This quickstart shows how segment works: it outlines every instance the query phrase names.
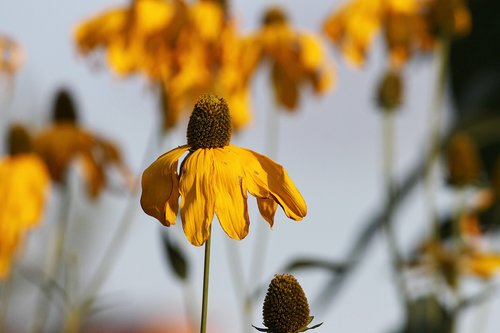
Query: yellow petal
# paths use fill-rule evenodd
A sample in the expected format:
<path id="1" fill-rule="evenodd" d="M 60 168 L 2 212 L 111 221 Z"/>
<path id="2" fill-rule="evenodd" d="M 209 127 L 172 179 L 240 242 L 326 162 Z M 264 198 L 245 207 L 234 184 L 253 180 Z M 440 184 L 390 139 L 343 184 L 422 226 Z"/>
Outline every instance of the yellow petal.
<path id="1" fill-rule="evenodd" d="M 184 231 L 189 241 L 196 246 L 200 246 L 208 239 L 210 232 L 210 227 L 214 215 L 215 205 L 215 198 L 213 182 L 214 168 L 214 155 L 212 149 L 199 149 L 187 156 L 183 163 L 179 188 L 181 199 L 181 215 Z"/>
<path id="2" fill-rule="evenodd" d="M 104 46 L 118 34 L 120 33 L 125 25 L 127 16 L 127 10 L 119 8 L 111 10 L 88 20 L 78 25 L 74 30 L 74 38 L 81 52 L 86 53 L 93 50 L 95 47 Z"/>
<path id="3" fill-rule="evenodd" d="M 277 63 L 273 63 L 272 72 L 271 72 L 275 96 L 277 102 L 285 107 L 289 110 L 294 110 L 297 108 L 299 100 L 299 91 L 298 82 L 292 77 L 288 73 L 286 68 L 282 66 Z"/>
<path id="4" fill-rule="evenodd" d="M 142 0 L 138 1 L 135 1 L 135 13 L 134 21 L 136 33 L 143 34 L 148 34 L 156 32 L 168 26 L 173 18 L 175 11 L 175 4 L 172 2 L 153 0 Z"/>
<path id="5" fill-rule="evenodd" d="M 274 216 L 277 208 L 277 204 L 275 200 L 273 199 L 257 198 L 257 202 L 259 210 L 261 214 L 264 218 L 270 225 L 272 227 L 274 223 Z"/>
<path id="6" fill-rule="evenodd" d="M 226 148 L 238 154 L 245 171 L 245 185 L 250 193 L 258 198 L 273 199 L 282 207 L 286 215 L 290 218 L 299 221 L 307 214 L 307 206 L 302 196 L 295 186 L 284 168 L 269 158 L 247 149 L 231 145 Z"/>
<path id="7" fill-rule="evenodd" d="M 245 238 L 248 233 L 249 225 L 249 221 L 247 205 L 247 194 L 242 183 L 244 172 L 239 160 L 232 152 L 224 148 L 213 149 L 214 159 L 214 170 L 212 186 L 213 186 L 215 198 L 215 212 L 223 229 L 229 237 L 238 240 Z"/>
<path id="8" fill-rule="evenodd" d="M 193 4 L 190 8 L 190 13 L 193 26 L 199 36 L 205 41 L 213 41 L 220 37 L 220 36 L 224 21 L 224 14 L 222 8 L 218 5 L 210 1 L 200 1 Z"/>
<path id="9" fill-rule="evenodd" d="M 83 171 L 83 175 L 85 179 L 89 196 L 93 199 L 96 199 L 100 194 L 106 184 L 106 178 L 103 163 L 98 163 L 90 152 L 84 152 L 82 160 Z"/>
<path id="10" fill-rule="evenodd" d="M 299 35 L 299 40 L 301 52 L 300 54 L 301 60 L 301 65 L 307 70 L 316 70 L 324 63 L 325 57 L 324 51 L 320 40 L 316 36 L 307 33 L 303 33 Z"/>
<path id="11" fill-rule="evenodd" d="M 167 226 L 175 224 L 178 208 L 179 186 L 179 177 L 177 171 L 178 160 L 187 150 L 189 146 L 181 146 L 162 155 L 145 170 L 142 176 L 142 182 L 141 207 L 147 214 L 156 218 L 163 224 Z"/>
<path id="12" fill-rule="evenodd" d="M 500 268 L 500 255 L 493 253 L 474 253 L 467 257 L 464 261 L 464 265 L 467 270 L 471 273 L 482 278 L 486 279 L 490 278 L 498 272 Z"/>

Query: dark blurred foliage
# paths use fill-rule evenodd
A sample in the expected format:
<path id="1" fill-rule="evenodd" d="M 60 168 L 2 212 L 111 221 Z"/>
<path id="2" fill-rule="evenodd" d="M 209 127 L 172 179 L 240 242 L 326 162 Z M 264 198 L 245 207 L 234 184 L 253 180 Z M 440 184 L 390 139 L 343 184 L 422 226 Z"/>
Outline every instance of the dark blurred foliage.
<path id="1" fill-rule="evenodd" d="M 453 332 L 451 316 L 450 312 L 442 305 L 434 295 L 429 295 L 417 299 L 411 302 L 409 306 L 409 316 L 405 325 L 402 329 L 397 330 L 393 333 L 449 333 Z"/>
<path id="2" fill-rule="evenodd" d="M 163 252 L 166 263 L 167 266 L 172 270 L 176 277 L 183 281 L 187 281 L 189 274 L 189 270 L 188 261 L 185 254 L 180 247 L 171 240 L 167 232 L 161 229 L 160 234 L 163 247 Z"/>
<path id="3" fill-rule="evenodd" d="M 456 128 L 467 132 L 477 144 L 487 180 L 492 183 L 497 183 L 500 152 L 500 15 L 500 1 L 494 0 L 470 0 L 469 5 L 473 21 L 471 34 L 453 42 L 451 46 L 450 59 L 450 87 L 457 117 Z M 480 214 L 480 221 L 483 229 L 497 229 L 500 224 L 500 201 L 498 197 L 491 207 Z"/>

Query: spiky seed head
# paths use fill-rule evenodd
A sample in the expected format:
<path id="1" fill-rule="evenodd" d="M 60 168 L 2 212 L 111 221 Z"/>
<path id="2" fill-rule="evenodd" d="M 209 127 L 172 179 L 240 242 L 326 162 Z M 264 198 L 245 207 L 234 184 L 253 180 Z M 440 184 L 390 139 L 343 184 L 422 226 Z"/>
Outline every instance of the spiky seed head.
<path id="1" fill-rule="evenodd" d="M 268 328 L 268 331 L 274 333 L 293 333 L 307 326 L 310 320 L 310 311 L 307 299 L 302 288 L 294 276 L 287 274 L 276 274 L 270 284 L 264 301 L 263 310 L 264 325 Z"/>
<path id="2" fill-rule="evenodd" d="M 228 145 L 230 142 L 232 127 L 230 113 L 227 103 L 223 98 L 213 95 L 202 95 L 195 105 L 188 124 L 187 133 L 187 140 L 192 150 L 203 148 L 221 148 Z"/>

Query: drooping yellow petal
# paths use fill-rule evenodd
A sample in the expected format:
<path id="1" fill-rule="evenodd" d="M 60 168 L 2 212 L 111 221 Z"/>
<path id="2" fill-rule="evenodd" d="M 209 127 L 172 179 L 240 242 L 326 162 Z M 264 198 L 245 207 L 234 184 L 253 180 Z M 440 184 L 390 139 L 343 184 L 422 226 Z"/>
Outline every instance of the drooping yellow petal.
<path id="1" fill-rule="evenodd" d="M 184 231 L 189 241 L 196 246 L 201 246 L 208 239 L 210 232 L 210 227 L 213 219 L 215 208 L 215 197 L 213 179 L 215 170 L 214 163 L 214 155 L 212 149 L 199 149 L 187 156 L 183 163 L 179 188 L 181 199 L 181 215 Z"/>
<path id="2" fill-rule="evenodd" d="M 22 154 L 0 160 L 0 280 L 4 279 L 8 276 L 11 269 L 11 265 L 27 231 L 39 223 L 43 213 L 49 186 L 49 174 L 46 167 L 39 157 L 33 154 Z"/>
<path id="3" fill-rule="evenodd" d="M 308 33 L 300 33 L 299 36 L 299 43 L 301 50 L 300 55 L 301 65 L 307 70 L 315 70 L 322 66 L 325 59 L 325 54 L 321 42 L 318 37 Z"/>
<path id="4" fill-rule="evenodd" d="M 27 228 L 32 227 L 38 223 L 43 212 L 47 193 L 49 185 L 49 175 L 47 169 L 38 156 L 31 154 L 25 154 L 0 161 L 0 223 L 11 223 L 15 225 L 19 228 Z"/>
<path id="5" fill-rule="evenodd" d="M 98 16 L 83 22 L 76 27 L 73 34 L 77 45 L 82 53 L 88 53 L 97 47 L 104 46 L 111 40 L 121 33 L 123 28 L 124 28 L 127 16 L 127 10 L 119 8 L 121 9 L 114 9 L 106 12 Z"/>
<path id="6" fill-rule="evenodd" d="M 214 164 L 214 172 L 212 185 L 214 189 L 215 201 L 215 212 L 223 229 L 229 237 L 238 240 L 245 238 L 248 233 L 249 225 L 249 219 L 247 205 L 247 195 L 246 190 L 243 186 L 243 168 L 237 156 L 231 151 L 224 148 L 213 148 Z"/>
<path id="7" fill-rule="evenodd" d="M 158 0 L 141 0 L 139 1 L 135 1 L 134 14 L 134 21 L 136 32 L 144 35 L 157 32 L 168 25 L 172 19 L 175 13 L 175 6 L 174 2 Z"/>
<path id="8" fill-rule="evenodd" d="M 247 149 L 242 148 L 232 145 L 225 148 L 233 151 L 238 155 L 245 170 L 245 185 L 250 193 L 256 197 L 268 199 L 273 199 L 278 202 L 283 209 L 285 213 L 289 218 L 299 221 L 307 214 L 307 206 L 302 196 L 291 180 L 284 168 L 269 158 Z"/>
<path id="9" fill-rule="evenodd" d="M 297 108 L 299 100 L 299 90 L 298 81 L 294 78 L 289 75 L 290 74 L 284 66 L 274 62 L 271 73 L 275 96 L 277 103 L 284 106 L 289 110 L 294 110 Z"/>
<path id="10" fill-rule="evenodd" d="M 167 226 L 174 225 L 178 210 L 179 184 L 179 176 L 177 172 L 178 160 L 187 150 L 188 146 L 184 145 L 174 149 L 162 155 L 145 170 L 142 176 L 142 182 L 141 207 L 147 214 L 156 218 L 163 224 Z"/>
<path id="11" fill-rule="evenodd" d="M 348 62 L 352 65 L 358 67 L 364 64 L 367 48 L 369 47 L 381 25 L 382 1 L 378 0 L 353 0 L 332 15 L 325 21 L 324 30 L 326 34 L 339 48 Z"/>
<path id="12" fill-rule="evenodd" d="M 198 1 L 191 5 L 190 12 L 193 26 L 196 30 L 197 34 L 205 41 L 215 41 L 220 36 L 224 21 L 224 14 L 222 8 L 214 2 L 210 1 Z"/>
<path id="13" fill-rule="evenodd" d="M 264 219 L 269 223 L 271 227 L 273 226 L 274 222 L 274 217 L 277 207 L 277 203 L 274 199 L 258 198 L 257 197 L 257 202 L 259 210 Z"/>

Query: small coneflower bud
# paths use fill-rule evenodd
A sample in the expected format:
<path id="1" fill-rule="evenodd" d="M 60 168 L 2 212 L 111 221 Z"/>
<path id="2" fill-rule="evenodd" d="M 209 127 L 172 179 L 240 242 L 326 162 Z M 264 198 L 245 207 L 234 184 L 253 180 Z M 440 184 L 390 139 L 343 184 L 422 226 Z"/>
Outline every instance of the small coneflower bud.
<path id="1" fill-rule="evenodd" d="M 32 151 L 32 141 L 30 136 L 26 128 L 21 125 L 12 125 L 9 130 L 7 139 L 8 151 L 9 155 L 14 156 L 20 154 L 28 153 Z"/>
<path id="2" fill-rule="evenodd" d="M 277 6 L 273 6 L 273 7 L 268 8 L 264 14 L 261 20 L 261 25 L 266 26 L 276 24 L 283 24 L 288 22 L 288 18 L 286 14 L 282 8 Z"/>
<path id="3" fill-rule="evenodd" d="M 52 118 L 54 122 L 65 122 L 78 123 L 78 115 L 72 98 L 70 92 L 62 88 L 57 94 L 54 101 Z"/>
<path id="4" fill-rule="evenodd" d="M 287 274 L 276 274 L 270 284 L 264 301 L 263 310 L 263 322 L 266 327 L 265 329 L 255 328 L 261 331 L 275 333 L 292 333 L 301 332 L 318 327 L 320 324 L 310 328 L 306 327 L 312 320 L 310 313 L 308 301 L 302 288 L 294 276 Z"/>
<path id="5" fill-rule="evenodd" d="M 480 180 L 481 171 L 479 154 L 475 145 L 470 136 L 464 133 L 455 133 L 450 139 L 446 148 L 446 160 L 448 172 L 448 181 L 450 185 L 457 186 L 471 185 L 476 183 Z"/>
<path id="6" fill-rule="evenodd" d="M 403 83 L 399 72 L 389 70 L 383 77 L 379 84 L 378 88 L 377 97 L 377 101 L 380 107 L 385 111 L 393 111 L 402 104 L 403 90 Z"/>
<path id="7" fill-rule="evenodd" d="M 228 145 L 230 141 L 232 127 L 230 114 L 228 106 L 226 102 L 223 98 L 212 95 L 202 95 L 195 105 L 188 124 L 187 133 L 187 141 L 192 150 L 203 148 L 221 148 Z"/>

